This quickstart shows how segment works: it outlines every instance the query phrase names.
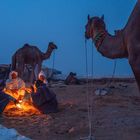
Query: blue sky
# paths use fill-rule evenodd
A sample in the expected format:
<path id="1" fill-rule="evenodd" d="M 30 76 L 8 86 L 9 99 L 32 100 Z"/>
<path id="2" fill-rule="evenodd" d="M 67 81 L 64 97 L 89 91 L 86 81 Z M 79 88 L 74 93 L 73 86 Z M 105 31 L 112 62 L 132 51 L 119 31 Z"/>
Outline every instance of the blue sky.
<path id="1" fill-rule="evenodd" d="M 123 28 L 127 22 L 129 16 L 137 0 L 72 0 L 4 0 L 0 2 L 0 47 L 0 64 L 6 63 L 7 64 L 11 63 L 11 57 L 16 50 L 21 47 L 26 43 L 38 46 L 41 51 L 46 51 L 49 41 L 52 41 L 57 44 L 58 48 L 55 55 L 55 68 L 61 70 L 62 72 L 67 74 L 71 71 L 76 72 L 81 75 L 85 75 L 85 56 L 84 39 L 85 25 L 87 22 L 87 15 L 89 14 L 92 16 L 100 16 L 104 13 L 106 25 L 109 32 L 113 34 L 114 30 Z M 111 76 L 112 72 L 114 61 L 103 57 L 94 49 L 94 76 Z M 127 60 L 128 59 L 117 60 L 116 76 L 125 76 L 132 75 L 132 72 Z M 87 44 L 88 46 L 88 51 L 89 73 L 91 73 L 91 56 L 92 44 L 90 39 Z M 44 61 L 43 65 L 50 67 L 52 67 L 52 56 L 51 59 Z"/>

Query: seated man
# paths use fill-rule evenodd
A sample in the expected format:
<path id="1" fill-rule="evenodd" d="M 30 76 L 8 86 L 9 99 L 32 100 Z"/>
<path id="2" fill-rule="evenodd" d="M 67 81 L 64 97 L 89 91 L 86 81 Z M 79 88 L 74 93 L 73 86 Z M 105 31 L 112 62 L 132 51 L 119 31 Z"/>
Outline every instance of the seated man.
<path id="1" fill-rule="evenodd" d="M 58 104 L 56 99 L 56 95 L 52 92 L 54 91 L 49 90 L 49 89 L 41 80 L 37 80 L 35 84 L 37 90 L 36 91 L 35 93 L 34 90 L 31 94 L 32 100 L 35 107 L 39 109 L 39 111 L 45 114 L 51 113 L 55 113 L 58 112 Z"/>
<path id="2" fill-rule="evenodd" d="M 42 81 L 43 83 L 47 85 L 48 83 L 47 78 L 46 80 L 46 76 L 43 71 L 40 71 L 39 76 L 38 74 L 38 79 Z"/>
<path id="3" fill-rule="evenodd" d="M 20 78 L 18 77 L 18 73 L 15 71 L 11 71 L 9 75 L 9 78 L 6 82 L 5 92 L 8 94 L 9 94 L 17 99 L 21 97 L 22 96 L 24 96 L 25 90 L 25 85 L 24 81 Z"/>

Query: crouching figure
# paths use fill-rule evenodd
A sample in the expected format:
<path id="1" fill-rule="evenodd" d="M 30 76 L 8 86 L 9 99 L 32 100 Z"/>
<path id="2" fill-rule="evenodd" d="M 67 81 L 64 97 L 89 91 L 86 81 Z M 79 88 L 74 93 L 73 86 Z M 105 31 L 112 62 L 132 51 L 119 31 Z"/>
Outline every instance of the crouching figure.
<path id="1" fill-rule="evenodd" d="M 47 84 L 42 83 L 44 82 L 40 80 L 37 80 L 35 84 L 36 90 L 35 92 L 32 88 L 31 98 L 32 97 L 33 104 L 41 113 L 46 114 L 50 113 L 54 113 L 58 112 L 58 103 L 56 97 L 56 96 L 53 91 L 49 89 L 46 85 Z"/>

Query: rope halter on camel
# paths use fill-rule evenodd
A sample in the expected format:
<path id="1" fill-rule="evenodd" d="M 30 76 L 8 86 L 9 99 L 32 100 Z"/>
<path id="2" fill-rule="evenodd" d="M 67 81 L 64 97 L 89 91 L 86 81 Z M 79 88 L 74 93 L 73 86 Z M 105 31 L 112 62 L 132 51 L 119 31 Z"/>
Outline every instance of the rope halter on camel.
<path id="1" fill-rule="evenodd" d="M 106 36 L 107 32 L 106 30 L 102 30 L 98 32 L 95 36 L 94 38 L 93 36 L 93 40 L 98 51 L 99 49 L 99 48 L 101 45 Z"/>

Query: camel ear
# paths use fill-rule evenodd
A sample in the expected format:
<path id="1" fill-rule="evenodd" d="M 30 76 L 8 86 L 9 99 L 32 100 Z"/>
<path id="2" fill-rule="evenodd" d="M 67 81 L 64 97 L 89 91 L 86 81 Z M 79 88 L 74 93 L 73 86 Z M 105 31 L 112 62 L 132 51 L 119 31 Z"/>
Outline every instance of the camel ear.
<path id="1" fill-rule="evenodd" d="M 103 16 L 102 14 L 101 19 L 104 20 L 104 15 Z"/>
<path id="2" fill-rule="evenodd" d="M 89 13 L 87 17 L 88 21 L 90 20 L 90 16 Z"/>

